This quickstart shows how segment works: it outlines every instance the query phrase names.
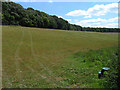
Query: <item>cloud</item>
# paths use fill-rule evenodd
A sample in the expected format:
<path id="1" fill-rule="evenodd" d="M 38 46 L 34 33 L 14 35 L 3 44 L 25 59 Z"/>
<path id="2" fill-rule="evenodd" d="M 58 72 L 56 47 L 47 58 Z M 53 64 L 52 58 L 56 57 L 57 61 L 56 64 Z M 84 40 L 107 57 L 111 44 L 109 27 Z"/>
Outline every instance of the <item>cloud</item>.
<path id="1" fill-rule="evenodd" d="M 114 3 L 105 5 L 104 4 L 98 5 L 98 4 L 92 7 L 85 11 L 86 10 L 75 10 L 68 13 L 65 15 L 72 16 L 86 16 L 83 18 L 91 18 L 93 16 L 97 16 L 106 15 L 108 13 L 117 13 L 118 11 L 118 3 Z"/>
<path id="2" fill-rule="evenodd" d="M 92 19 L 84 20 L 77 22 L 76 22 L 72 24 L 80 25 L 84 27 L 118 27 L 118 17 L 114 17 L 116 18 L 104 19 L 99 18 L 95 19 Z"/>
<path id="3" fill-rule="evenodd" d="M 71 16 L 77 16 L 86 15 L 87 14 L 86 11 L 82 10 L 74 10 L 76 11 L 72 11 L 66 14 L 66 15 Z"/>
<path id="4" fill-rule="evenodd" d="M 65 19 L 65 20 L 69 21 L 73 21 L 70 19 Z"/>
<path id="5" fill-rule="evenodd" d="M 72 20 L 75 22 L 76 22 L 80 21 L 77 19 Z"/>
<path id="6" fill-rule="evenodd" d="M 91 15 L 87 16 L 83 17 L 85 18 L 91 18 Z"/>
<path id="7" fill-rule="evenodd" d="M 108 19 L 108 22 L 118 22 L 118 17 L 116 17 L 114 18 Z"/>
<path id="8" fill-rule="evenodd" d="M 110 23 L 109 25 L 108 23 L 106 27 L 112 28 L 113 27 L 118 27 L 118 23 Z"/>
<path id="9" fill-rule="evenodd" d="M 58 18 L 64 18 L 62 16 L 58 16 Z"/>
<path id="10" fill-rule="evenodd" d="M 51 0 L 47 1 L 50 3 L 53 3 L 53 1 Z"/>
<path id="11" fill-rule="evenodd" d="M 71 19 L 66 19 L 61 16 L 58 16 L 58 18 L 62 18 L 68 21 L 69 22 L 73 20 Z"/>
<path id="12" fill-rule="evenodd" d="M 107 20 L 105 19 L 97 18 L 99 19 L 90 19 L 81 21 L 81 23 L 86 22 L 90 23 L 89 22 L 91 23 L 98 22 L 105 22 Z"/>

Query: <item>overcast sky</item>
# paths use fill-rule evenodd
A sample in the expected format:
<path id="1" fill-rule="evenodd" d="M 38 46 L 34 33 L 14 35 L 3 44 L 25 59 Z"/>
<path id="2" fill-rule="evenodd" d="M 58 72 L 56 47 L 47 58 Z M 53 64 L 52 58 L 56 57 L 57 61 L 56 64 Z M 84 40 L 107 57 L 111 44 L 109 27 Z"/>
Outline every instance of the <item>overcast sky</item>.
<path id="1" fill-rule="evenodd" d="M 49 2 L 26 2 L 28 1 L 24 2 L 16 2 L 20 4 L 25 8 L 31 7 L 37 10 L 39 10 L 47 13 L 48 14 L 53 15 L 57 15 L 57 16 L 67 20 L 70 22 L 68 23 L 80 25 L 86 27 L 108 27 L 113 28 L 118 27 L 118 3 L 116 2 L 54 2 L 51 0 L 47 1 Z"/>

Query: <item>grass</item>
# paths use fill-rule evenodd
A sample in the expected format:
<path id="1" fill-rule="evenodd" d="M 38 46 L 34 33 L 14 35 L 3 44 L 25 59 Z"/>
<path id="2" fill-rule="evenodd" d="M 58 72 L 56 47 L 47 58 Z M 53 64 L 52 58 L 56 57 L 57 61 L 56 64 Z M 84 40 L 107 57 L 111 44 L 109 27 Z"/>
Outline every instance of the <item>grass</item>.
<path id="1" fill-rule="evenodd" d="M 70 89 L 72 87 L 75 88 L 105 88 L 112 87 L 116 88 L 117 87 L 115 81 L 117 78 L 116 73 L 118 73 L 117 71 L 118 65 L 117 67 L 118 57 L 118 49 L 117 47 L 114 47 L 110 48 L 105 48 L 97 50 L 90 50 L 87 52 L 78 52 L 74 54 L 69 56 L 70 57 L 65 58 L 66 64 L 65 62 L 64 67 L 62 67 L 63 72 L 61 73 L 60 71 L 56 73 L 60 73 L 58 74 L 66 79 L 62 80 L 62 83 L 63 81 L 65 88 L 67 85 Z M 109 67 L 111 69 L 109 73 L 107 72 L 105 72 L 105 76 L 107 77 L 100 79 L 98 79 L 98 72 L 102 70 L 103 67 Z M 109 76 L 111 77 L 109 79 L 108 75 Z M 109 75 L 110 73 L 112 75 Z M 113 74 L 114 73 L 116 74 Z"/>
<path id="2" fill-rule="evenodd" d="M 75 53 L 82 52 L 87 52 L 90 50 L 96 50 L 109 47 L 116 46 L 118 45 L 118 34 L 108 33 L 87 32 L 75 31 L 67 31 L 57 30 L 45 29 L 33 28 L 17 26 L 3 26 L 2 29 L 3 29 L 2 38 L 3 38 L 2 43 L 2 53 L 3 61 L 2 59 L 3 65 L 3 87 L 10 88 L 16 87 L 25 88 L 27 87 L 32 88 L 36 87 L 38 88 L 69 87 L 103 87 L 97 83 L 98 79 L 96 80 L 98 71 L 101 68 L 98 63 L 100 63 L 98 60 L 97 64 L 99 65 L 93 65 L 96 64 L 89 61 L 89 60 L 85 63 L 80 63 L 83 62 L 78 60 L 78 61 L 73 59 L 72 55 L 76 54 L 75 57 L 77 54 Z M 95 70 L 95 74 L 91 75 L 90 79 L 88 76 Z M 89 69 L 91 66 L 91 73 L 86 73 Z M 75 59 L 81 59 L 82 61 L 82 56 Z M 86 68 L 81 68 L 79 67 L 80 65 L 85 67 Z M 95 56 L 98 56 L 95 52 L 94 54 L 90 54 L 92 55 L 96 54 Z M 81 77 L 77 78 L 75 78 L 79 76 Z M 91 59 L 91 57 L 88 58 Z M 95 80 L 96 82 L 94 83 Z"/>

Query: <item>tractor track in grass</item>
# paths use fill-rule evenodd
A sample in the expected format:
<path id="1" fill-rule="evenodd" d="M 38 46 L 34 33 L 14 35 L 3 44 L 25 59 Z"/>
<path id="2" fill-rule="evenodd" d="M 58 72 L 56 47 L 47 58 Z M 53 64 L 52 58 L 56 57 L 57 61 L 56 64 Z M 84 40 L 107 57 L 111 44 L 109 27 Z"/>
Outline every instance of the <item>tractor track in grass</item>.
<path id="1" fill-rule="evenodd" d="M 16 64 L 15 68 L 16 66 L 16 71 L 15 82 L 19 82 L 19 87 L 23 87 L 21 86 L 22 84 L 22 70 L 20 69 L 21 65 L 20 67 L 20 62 L 22 62 L 22 59 L 19 55 L 20 50 L 22 45 L 23 45 L 23 41 L 25 36 L 25 31 L 23 30 L 22 29 L 21 27 L 22 33 L 19 44 L 18 45 L 16 49 L 15 55 L 14 59 L 15 57 L 15 66 Z M 30 34 L 30 43 L 32 55 L 36 61 L 37 60 L 38 60 L 34 52 L 33 46 L 32 35 L 30 32 L 31 31 L 26 32 Z M 39 72 L 36 72 L 32 67 L 28 66 L 26 66 L 29 70 L 35 73 L 37 73 L 37 75 L 38 75 L 43 79 L 47 79 L 48 82 L 49 81 L 50 82 L 52 80 L 48 80 L 48 77 L 44 76 L 46 75 L 39 75 Z M 39 65 L 43 68 L 44 68 L 45 71 L 47 71 L 47 69 L 42 63 Z M 49 71 L 49 74 L 51 74 L 51 71 Z M 10 81 L 9 80 L 9 82 L 10 82 Z"/>
<path id="2" fill-rule="evenodd" d="M 30 42 L 31 52 L 33 57 L 35 61 L 38 60 L 34 52 L 33 45 L 32 35 L 30 31 L 28 31 L 30 36 Z M 30 67 L 28 68 L 32 70 L 32 72 L 36 72 L 37 73 L 35 70 Z M 40 66 L 42 66 L 42 68 L 45 68 L 43 64 L 41 62 Z M 40 75 L 43 79 L 47 78 L 47 77 Z"/>
<path id="3" fill-rule="evenodd" d="M 33 72 L 37 73 L 37 76 L 41 76 L 43 80 L 44 78 L 48 83 L 53 82 L 55 86 L 59 86 L 57 85 L 61 86 L 59 82 L 57 81 L 56 81 L 55 77 L 57 76 L 53 75 L 53 72 L 49 69 L 47 65 L 46 65 L 41 62 L 40 63 L 40 58 L 38 56 L 40 55 L 36 55 L 34 50 L 33 43 L 33 37 L 31 32 L 29 30 L 30 38 L 30 42 L 32 55 L 34 59 L 34 60 L 38 62 L 39 60 L 39 64 L 43 69 L 42 68 L 41 73 L 45 71 L 47 74 L 47 75 L 38 74 L 40 73 L 33 70 Z"/>
<path id="4" fill-rule="evenodd" d="M 15 53 L 15 57 L 13 58 L 15 58 L 16 72 L 16 79 L 19 81 L 21 81 L 22 77 L 21 72 L 22 72 L 20 68 L 20 63 L 22 59 L 20 58 L 19 54 L 20 48 L 23 43 L 24 38 L 25 34 L 24 36 L 24 29 L 23 31 L 21 26 L 22 33 L 19 44 L 17 48 Z"/>

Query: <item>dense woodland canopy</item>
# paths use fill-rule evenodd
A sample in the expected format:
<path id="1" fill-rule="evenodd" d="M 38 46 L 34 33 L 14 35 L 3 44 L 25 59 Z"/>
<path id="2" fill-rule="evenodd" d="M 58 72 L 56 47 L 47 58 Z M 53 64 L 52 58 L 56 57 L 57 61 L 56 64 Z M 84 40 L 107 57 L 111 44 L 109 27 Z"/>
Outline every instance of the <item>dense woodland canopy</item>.
<path id="1" fill-rule="evenodd" d="M 35 10 L 34 9 L 29 7 L 26 9 L 25 9 L 19 4 L 12 2 L 2 2 L 2 24 L 5 25 L 18 25 L 30 27 L 46 28 L 56 29 L 67 30 L 83 31 L 89 31 L 104 32 L 118 32 L 119 30 L 119 28 L 94 28 L 86 27 L 82 27 L 78 25 L 71 24 L 66 20 L 65 20 L 62 18 L 58 18 L 57 16 L 53 15 L 49 15 L 41 11 Z"/>

